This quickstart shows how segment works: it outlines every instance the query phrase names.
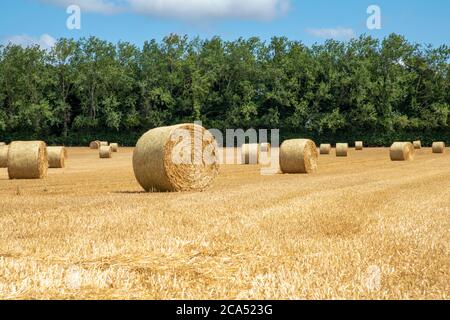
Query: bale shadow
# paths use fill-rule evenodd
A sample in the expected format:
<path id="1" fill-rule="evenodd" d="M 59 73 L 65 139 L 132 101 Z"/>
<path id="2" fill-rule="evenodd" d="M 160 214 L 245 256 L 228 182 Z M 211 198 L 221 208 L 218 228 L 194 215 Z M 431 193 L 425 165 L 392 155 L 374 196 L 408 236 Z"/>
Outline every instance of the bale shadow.
<path id="1" fill-rule="evenodd" d="M 146 194 L 151 193 L 153 192 L 139 191 L 116 191 L 111 193 L 118 194 L 131 194 L 129 195 L 138 194 Z"/>
<path id="2" fill-rule="evenodd" d="M 114 194 L 131 195 L 149 194 L 173 194 L 173 192 L 163 191 L 154 190 L 148 191 L 143 190 L 141 191 L 117 191 L 113 192 Z"/>

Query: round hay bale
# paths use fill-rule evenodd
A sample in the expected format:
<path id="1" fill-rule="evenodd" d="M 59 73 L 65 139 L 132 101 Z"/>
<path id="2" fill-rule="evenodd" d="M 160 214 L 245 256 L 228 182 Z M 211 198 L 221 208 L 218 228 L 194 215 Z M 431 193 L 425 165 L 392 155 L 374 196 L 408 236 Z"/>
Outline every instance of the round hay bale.
<path id="1" fill-rule="evenodd" d="M 212 183 L 219 173 L 219 150 L 215 138 L 211 133 L 201 126 L 193 124 L 181 124 L 175 126 L 156 128 L 145 133 L 138 141 L 133 154 L 133 167 L 135 176 L 140 185 L 147 191 L 175 192 L 194 191 L 203 191 Z"/>
<path id="2" fill-rule="evenodd" d="M 306 139 L 296 139 L 292 140 L 287 140 L 283 142 L 280 148 L 280 168 L 283 173 L 291 174 L 298 173 L 313 173 L 317 171 L 317 164 L 319 155 L 318 150 L 315 144 L 312 140 Z"/>
<path id="3" fill-rule="evenodd" d="M 339 157 L 347 157 L 348 155 L 348 150 L 349 148 L 348 143 L 339 143 L 337 144 L 336 145 L 336 156 Z"/>
<path id="4" fill-rule="evenodd" d="M 423 148 L 422 147 L 421 141 L 414 141 L 413 143 L 414 149 L 418 150 Z"/>
<path id="5" fill-rule="evenodd" d="M 355 150 L 358 151 L 362 151 L 364 149 L 364 145 L 363 141 L 356 141 L 355 144 Z"/>
<path id="6" fill-rule="evenodd" d="M 7 144 L 4 142 L 0 142 L 0 146 L 5 146 Z"/>
<path id="7" fill-rule="evenodd" d="M 433 153 L 441 154 L 445 153 L 445 147 L 446 147 L 444 142 L 434 142 L 432 146 L 432 149 Z"/>
<path id="8" fill-rule="evenodd" d="M 117 143 L 111 143 L 110 146 L 111 146 L 112 152 L 118 152 L 119 148 L 119 144 Z"/>
<path id="9" fill-rule="evenodd" d="M 414 150 L 415 150 L 412 143 L 408 142 L 396 142 L 391 146 L 390 151 L 390 157 L 392 161 L 410 161 L 414 160 Z"/>
<path id="10" fill-rule="evenodd" d="M 271 149 L 271 144 L 269 143 L 261 143 L 260 148 L 260 152 L 263 152 L 270 153 Z"/>
<path id="11" fill-rule="evenodd" d="M 45 142 L 39 141 L 29 141 L 25 142 L 19 141 L 10 143 L 8 154 L 8 174 L 10 179 L 43 179 L 47 174 L 48 164 L 47 151 Z"/>
<path id="12" fill-rule="evenodd" d="M 241 152 L 242 164 L 258 164 L 260 159 L 260 145 L 258 144 L 244 144 L 243 146 L 242 144 Z"/>
<path id="13" fill-rule="evenodd" d="M 103 146 L 107 146 L 110 144 L 106 141 L 101 141 L 100 143 L 100 147 Z"/>
<path id="14" fill-rule="evenodd" d="M 9 147 L 10 146 L 4 145 L 2 146 L 0 146 L 0 168 L 7 168 L 8 153 Z"/>
<path id="15" fill-rule="evenodd" d="M 90 149 L 99 149 L 100 147 L 100 141 L 96 140 L 97 141 L 92 141 L 90 144 Z"/>
<path id="16" fill-rule="evenodd" d="M 331 152 L 332 147 L 331 144 L 321 144 L 320 147 L 320 154 L 325 155 L 329 155 Z"/>
<path id="17" fill-rule="evenodd" d="M 271 164 L 272 152 L 271 144 L 269 143 L 261 143 L 260 145 L 260 149 L 258 163 L 264 166 L 267 166 Z"/>
<path id="18" fill-rule="evenodd" d="M 99 156 L 101 159 L 105 159 L 112 158 L 112 148 L 109 146 L 101 146 L 99 150 Z"/>
<path id="19" fill-rule="evenodd" d="M 47 151 L 49 168 L 64 168 L 65 166 L 65 160 L 67 152 L 65 147 L 47 147 Z"/>

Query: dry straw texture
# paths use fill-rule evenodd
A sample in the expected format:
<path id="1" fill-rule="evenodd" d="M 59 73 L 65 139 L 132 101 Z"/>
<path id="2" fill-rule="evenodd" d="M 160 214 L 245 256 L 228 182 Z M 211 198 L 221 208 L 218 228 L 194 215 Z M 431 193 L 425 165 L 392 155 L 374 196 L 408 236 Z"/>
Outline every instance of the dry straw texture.
<path id="1" fill-rule="evenodd" d="M 242 164 L 258 164 L 260 159 L 260 145 L 258 144 L 243 144 L 241 150 L 241 158 Z"/>
<path id="2" fill-rule="evenodd" d="M 421 141 L 414 141 L 413 143 L 414 149 L 417 149 L 418 150 L 422 148 L 422 144 Z"/>
<path id="3" fill-rule="evenodd" d="M 117 143 L 112 143 L 110 145 L 113 153 L 114 152 L 118 152 L 119 150 L 119 144 Z"/>
<path id="4" fill-rule="evenodd" d="M 0 147 L 0 168 L 7 168 L 7 163 L 8 151 L 9 147 L 5 145 L 1 146 Z"/>
<path id="5" fill-rule="evenodd" d="M 363 141 L 356 141 L 355 144 L 355 149 L 358 151 L 362 151 L 364 149 L 364 145 Z"/>
<path id="6" fill-rule="evenodd" d="M 99 157 L 102 159 L 112 158 L 112 150 L 110 146 L 101 146 L 99 150 Z"/>
<path id="7" fill-rule="evenodd" d="M 0 142 L 0 146 L 5 146 L 7 144 L 4 142 Z"/>
<path id="8" fill-rule="evenodd" d="M 441 154 L 445 152 L 445 143 L 443 142 L 434 142 L 432 146 L 433 153 L 436 153 Z"/>
<path id="9" fill-rule="evenodd" d="M 100 147 L 103 146 L 107 146 L 110 144 L 106 141 L 101 141 L 100 143 Z"/>
<path id="10" fill-rule="evenodd" d="M 48 162 L 46 144 L 41 141 L 29 141 L 25 142 L 19 141 L 10 143 L 8 157 L 8 174 L 10 179 L 43 179 L 47 174 Z"/>
<path id="11" fill-rule="evenodd" d="M 100 141 L 96 140 L 97 141 L 92 141 L 90 144 L 90 149 L 99 149 L 100 147 Z"/>
<path id="12" fill-rule="evenodd" d="M 336 146 L 336 156 L 339 157 L 347 157 L 348 153 L 348 148 L 349 150 L 348 143 L 338 143 Z"/>
<path id="13" fill-rule="evenodd" d="M 218 147 L 215 139 L 211 133 L 199 125 L 189 124 L 181 124 L 174 126 L 157 128 L 149 131 L 139 139 L 133 154 L 133 165 L 135 177 L 141 186 L 147 191 L 175 192 L 190 191 L 202 191 L 209 187 L 219 172 Z"/>
<path id="14" fill-rule="evenodd" d="M 293 173 L 313 173 L 317 171 L 318 154 L 318 150 L 315 144 L 312 140 L 304 139 L 295 139 L 293 140 L 288 140 L 284 141 L 280 148 L 280 168 L 282 172 L 288 174 Z"/>
<path id="15" fill-rule="evenodd" d="M 225 165 L 211 188 L 202 193 L 144 194 L 130 167 L 133 149 L 122 147 L 112 161 L 93 161 L 93 152 L 87 148 L 70 148 L 70 170 L 54 170 L 46 180 L 7 181 L 7 170 L 0 170 L 0 299 L 5 300 L 211 300 L 294 300 L 298 299 L 325 300 L 355 299 L 370 300 L 448 300 L 450 289 L 450 152 L 437 156 L 430 151 L 420 154 L 420 161 L 393 164 L 388 158 L 389 148 L 370 148 L 342 161 L 333 157 L 325 156 L 319 158 L 319 171 L 312 175 L 277 175 L 263 176 L 256 166 Z"/>
<path id="16" fill-rule="evenodd" d="M 66 148 L 64 147 L 47 147 L 47 151 L 49 168 L 64 168 L 65 166 L 65 161 L 67 154 Z"/>
<path id="17" fill-rule="evenodd" d="M 320 154 L 325 155 L 327 155 L 331 153 L 332 146 L 330 145 L 332 144 L 321 144 L 320 147 Z"/>
<path id="18" fill-rule="evenodd" d="M 396 142 L 391 146 L 390 151 L 390 157 L 392 161 L 410 161 L 414 160 L 414 150 L 415 150 L 412 143 L 408 142 Z"/>

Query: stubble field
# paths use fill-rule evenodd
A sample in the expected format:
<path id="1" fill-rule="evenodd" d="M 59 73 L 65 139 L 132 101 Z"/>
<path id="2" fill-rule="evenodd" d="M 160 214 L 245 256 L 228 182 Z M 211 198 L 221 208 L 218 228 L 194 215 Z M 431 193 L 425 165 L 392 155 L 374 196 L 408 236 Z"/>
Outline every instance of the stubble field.
<path id="1" fill-rule="evenodd" d="M 202 193 L 144 193 L 134 178 L 131 162 L 132 149 L 123 148 L 111 159 L 99 159 L 97 152 L 86 148 L 70 148 L 66 169 L 50 169 L 46 180 L 9 181 L 6 169 L 0 169 L 0 298 L 5 299 L 348 299 L 448 299 L 450 295 L 450 149 L 443 155 L 432 154 L 429 148 L 418 151 L 414 162 L 390 162 L 388 149 L 366 149 L 362 152 L 350 151 L 349 158 L 337 158 L 333 155 L 320 157 L 318 174 L 311 175 L 283 175 L 261 176 L 259 166 L 224 165 L 218 178 L 210 189 Z"/>

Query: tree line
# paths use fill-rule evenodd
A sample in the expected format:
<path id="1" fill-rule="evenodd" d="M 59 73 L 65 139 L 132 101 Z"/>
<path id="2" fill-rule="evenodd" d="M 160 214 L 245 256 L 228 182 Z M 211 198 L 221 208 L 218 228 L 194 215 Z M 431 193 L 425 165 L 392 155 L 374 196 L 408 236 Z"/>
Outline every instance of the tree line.
<path id="1" fill-rule="evenodd" d="M 207 127 L 220 129 L 233 128 L 280 128 L 283 137 L 308 137 L 320 142 L 329 142 L 363 140 L 372 145 L 386 145 L 397 139 L 421 139 L 428 143 L 436 139 L 450 142 L 449 118 L 450 110 L 450 48 L 446 45 L 437 47 L 412 43 L 399 35 L 393 34 L 381 40 L 365 35 L 347 42 L 331 40 L 310 46 L 282 37 L 276 37 L 267 42 L 254 38 L 225 41 L 218 37 L 205 40 L 172 34 L 161 41 L 147 41 L 141 48 L 128 42 L 113 43 L 94 37 L 77 40 L 61 38 L 51 50 L 44 50 L 37 46 L 25 47 L 10 44 L 0 47 L 0 140 L 37 139 L 72 145 L 84 145 L 92 139 L 113 140 L 132 145 L 143 132 L 155 127 L 199 120 Z"/>

